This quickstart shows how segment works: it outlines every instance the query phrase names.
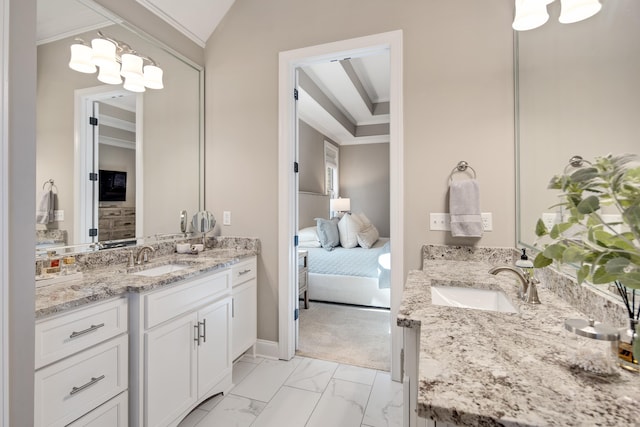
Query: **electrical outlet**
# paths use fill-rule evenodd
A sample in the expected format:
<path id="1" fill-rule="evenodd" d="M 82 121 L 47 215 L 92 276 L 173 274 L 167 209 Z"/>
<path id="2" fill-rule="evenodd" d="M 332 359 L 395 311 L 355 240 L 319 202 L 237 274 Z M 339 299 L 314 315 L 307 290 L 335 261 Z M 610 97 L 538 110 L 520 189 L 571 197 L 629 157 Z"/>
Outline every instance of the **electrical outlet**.
<path id="1" fill-rule="evenodd" d="M 57 221 L 64 221 L 64 210 L 54 210 L 54 220 Z"/>
<path id="2" fill-rule="evenodd" d="M 450 231 L 450 218 L 449 214 L 445 213 L 430 213 L 430 225 L 429 229 L 435 231 Z"/>
<path id="3" fill-rule="evenodd" d="M 541 218 L 544 224 L 548 231 L 552 229 L 554 225 L 561 222 L 562 220 L 562 215 L 559 213 L 543 213 Z"/>
<path id="4" fill-rule="evenodd" d="M 483 231 L 491 231 L 493 230 L 492 221 L 492 213 L 481 213 L 481 218 Z"/>
<path id="5" fill-rule="evenodd" d="M 231 225 L 231 212 L 229 211 L 224 211 L 223 214 L 223 225 Z"/>

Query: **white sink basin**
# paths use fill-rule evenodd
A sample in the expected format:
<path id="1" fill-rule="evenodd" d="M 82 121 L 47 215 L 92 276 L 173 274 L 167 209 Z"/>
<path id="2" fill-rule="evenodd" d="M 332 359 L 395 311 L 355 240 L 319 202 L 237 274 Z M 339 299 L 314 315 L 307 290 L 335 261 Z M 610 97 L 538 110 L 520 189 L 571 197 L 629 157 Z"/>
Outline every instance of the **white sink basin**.
<path id="1" fill-rule="evenodd" d="M 432 303 L 436 305 L 483 310 L 500 312 L 517 313 L 518 309 L 513 305 L 508 297 L 501 291 L 459 287 L 445 286 L 431 286 Z"/>
<path id="2" fill-rule="evenodd" d="M 184 269 L 188 268 L 188 265 L 178 264 L 166 264 L 151 268 L 132 273 L 132 274 L 142 276 L 153 277 L 175 272 Z"/>

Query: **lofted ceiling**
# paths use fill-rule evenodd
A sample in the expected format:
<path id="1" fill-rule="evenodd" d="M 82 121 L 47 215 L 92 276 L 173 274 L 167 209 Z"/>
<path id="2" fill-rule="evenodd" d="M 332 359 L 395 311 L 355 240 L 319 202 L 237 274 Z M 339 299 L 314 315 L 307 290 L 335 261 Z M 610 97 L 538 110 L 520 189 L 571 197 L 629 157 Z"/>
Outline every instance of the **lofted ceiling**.
<path id="1" fill-rule="evenodd" d="M 317 130 L 341 145 L 389 142 L 389 94 L 390 70 L 388 49 L 368 55 L 312 64 L 301 69 L 299 73 L 299 96 L 298 109 L 299 117 Z M 203 48 L 206 42 L 233 4 L 235 0 L 135 0 L 184 34 Z M 37 44 L 46 43 L 104 27 L 113 24 L 113 19 L 106 18 L 85 5 L 86 0 L 37 0 Z"/>

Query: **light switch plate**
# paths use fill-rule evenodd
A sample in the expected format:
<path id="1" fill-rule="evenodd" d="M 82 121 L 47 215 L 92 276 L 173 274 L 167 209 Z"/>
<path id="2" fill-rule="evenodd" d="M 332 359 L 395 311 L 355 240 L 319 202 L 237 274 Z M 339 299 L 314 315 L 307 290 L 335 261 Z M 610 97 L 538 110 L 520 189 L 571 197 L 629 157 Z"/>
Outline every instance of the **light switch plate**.
<path id="1" fill-rule="evenodd" d="M 54 210 L 54 220 L 57 221 L 64 221 L 64 210 Z"/>
<path id="2" fill-rule="evenodd" d="M 231 225 L 231 212 L 229 211 L 223 211 L 223 225 Z"/>
<path id="3" fill-rule="evenodd" d="M 451 231 L 450 220 L 450 213 L 430 213 L 429 224 L 429 230 L 434 231 Z M 482 213 L 481 216 L 482 221 L 483 231 L 493 231 L 492 218 L 492 213 Z"/>

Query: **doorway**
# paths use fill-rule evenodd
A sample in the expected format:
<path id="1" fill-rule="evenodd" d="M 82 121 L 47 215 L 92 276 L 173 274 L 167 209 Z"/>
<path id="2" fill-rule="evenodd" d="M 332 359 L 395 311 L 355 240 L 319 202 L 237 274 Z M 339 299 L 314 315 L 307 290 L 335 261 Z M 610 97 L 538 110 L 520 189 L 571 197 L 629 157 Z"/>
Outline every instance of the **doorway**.
<path id="1" fill-rule="evenodd" d="M 296 83 L 296 69 L 315 62 L 354 56 L 360 56 L 386 49 L 390 51 L 390 142 L 389 146 L 390 168 L 390 218 L 391 256 L 391 375 L 394 380 L 400 381 L 402 337 L 401 332 L 394 322 L 399 306 L 402 293 L 403 271 L 403 188 L 402 174 L 403 166 L 402 92 L 402 31 L 385 33 L 293 50 L 279 53 L 279 159 L 281 163 L 279 170 L 279 295 L 279 358 L 288 360 L 295 355 L 296 306 L 298 296 L 296 292 L 297 262 L 297 249 L 295 245 L 297 229 L 297 182 L 294 169 L 297 159 L 297 143 L 296 139 L 297 121 L 295 100 L 293 94 Z"/>

